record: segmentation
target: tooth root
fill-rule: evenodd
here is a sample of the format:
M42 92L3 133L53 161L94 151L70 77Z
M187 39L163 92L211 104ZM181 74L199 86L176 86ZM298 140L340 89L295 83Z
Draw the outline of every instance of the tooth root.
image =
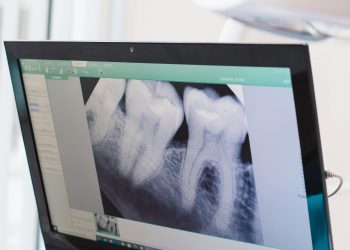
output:
M108 131L109 123L112 115L124 94L125 90L125 80L114 79L106 78L101 78L98 82L94 90L88 100L85 106L90 132L92 144L95 145L101 143L105 137Z
M185 88L184 101L185 114L189 131L189 139L184 164L181 172L182 192L182 200L184 209L188 211L193 209L199 180L207 162L210 162L217 167L220 174L219 195L219 202L217 211L213 219L214 225L220 230L225 230L229 224L233 209L233 201L235 194L235 178L234 169L238 161L240 150L240 146L243 142L246 132L245 118L242 107L231 97L227 96L220 98L212 94L208 95L208 91L203 91L189 87Z
M228 227L231 221L231 216L232 216L234 200L236 193L234 167L235 169L235 164L231 163L233 164L221 165L221 177L222 175L220 186L220 201L218 209L213 219L213 225L220 231L225 231Z
M171 84L163 82L132 80L128 82L126 92L126 120L124 128L124 133L122 141L122 146L123 150L121 162L122 168L121 170L124 175L131 175L134 184L138 185L144 181L156 175L158 170L166 148L170 142L183 121L184 114L183 113L182 102Z
M116 231L116 225L113 219L109 219L108 226L108 232L113 233L117 232Z

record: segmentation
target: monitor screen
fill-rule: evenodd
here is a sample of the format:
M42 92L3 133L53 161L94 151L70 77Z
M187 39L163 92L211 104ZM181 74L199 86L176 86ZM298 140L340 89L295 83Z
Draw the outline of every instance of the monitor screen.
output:
M309 250L313 249L300 143L290 69L281 67L257 67L111 62L94 61L50 60L20 59L23 82L53 230L60 233L140 250L153 249L223 249L257 250L270 249Z

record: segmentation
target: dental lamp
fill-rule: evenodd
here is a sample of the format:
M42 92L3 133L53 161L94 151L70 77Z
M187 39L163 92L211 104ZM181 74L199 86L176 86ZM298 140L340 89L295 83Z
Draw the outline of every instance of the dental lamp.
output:
M193 0L199 5L203 7L220 13L226 16L248 25L264 30L279 34L310 41L316 41L325 39L329 37L333 37L343 39L350 39L350 0L256 0Z

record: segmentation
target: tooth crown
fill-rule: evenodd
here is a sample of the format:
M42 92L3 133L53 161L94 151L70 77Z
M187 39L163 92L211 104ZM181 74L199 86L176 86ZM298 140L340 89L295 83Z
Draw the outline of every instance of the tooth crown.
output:
M225 130L225 137L226 139L235 141L237 143L241 143L245 140L243 136L247 131L243 107L230 96L225 96L221 98L215 97L212 99L203 91L192 88L186 88L184 96L184 104L186 116L186 120L188 121L188 125L191 126L191 123L195 118L196 122L201 122L202 126L207 129L210 128L210 132L214 134L218 134ZM233 128L227 130L228 127Z

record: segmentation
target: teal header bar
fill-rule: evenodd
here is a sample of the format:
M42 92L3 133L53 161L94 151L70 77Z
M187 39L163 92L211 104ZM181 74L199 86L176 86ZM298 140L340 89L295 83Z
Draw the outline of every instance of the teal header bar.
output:
M232 66L198 65L172 64L138 63L116 62L79 61L57 60L44 60L22 59L20 61L22 73L33 74L43 74L48 79L67 79L72 76L83 77L111 78L128 79L169 81L182 82L220 84L232 84L261 86L292 87L290 68L260 67Z

